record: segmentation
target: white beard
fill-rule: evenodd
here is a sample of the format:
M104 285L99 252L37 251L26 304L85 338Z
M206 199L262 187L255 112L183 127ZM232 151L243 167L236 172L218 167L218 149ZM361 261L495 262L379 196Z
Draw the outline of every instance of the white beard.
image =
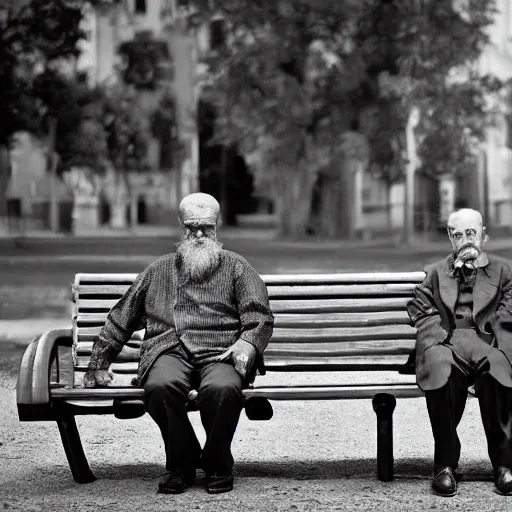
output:
M184 237L177 247L177 265L181 275L185 281L197 283L202 283L211 277L220 265L221 257L222 244L213 238L204 237L199 241L195 239Z

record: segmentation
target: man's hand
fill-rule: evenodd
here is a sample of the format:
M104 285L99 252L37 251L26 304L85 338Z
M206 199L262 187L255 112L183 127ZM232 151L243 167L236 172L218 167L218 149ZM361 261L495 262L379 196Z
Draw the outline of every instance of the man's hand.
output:
M241 339L239 339L226 351L218 358L218 361L225 361L231 358L234 362L235 370L243 377L245 377L248 371L253 366L256 356L256 348L251 344Z
M96 386L106 386L112 382L113 378L113 373L109 370L90 370L86 372L83 381L83 387L88 388L92 388Z

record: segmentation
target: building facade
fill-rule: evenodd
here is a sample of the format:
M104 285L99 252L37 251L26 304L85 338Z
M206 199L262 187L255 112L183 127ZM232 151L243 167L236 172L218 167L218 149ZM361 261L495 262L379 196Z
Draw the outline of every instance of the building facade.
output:
M510 98L503 97L499 103L498 112L493 123L486 131L486 139L481 148L481 152L477 186L478 190L479 207L485 214L487 225L495 227L507 227L511 225L512 219L512 114L509 103ZM490 42L485 49L478 62L479 70L483 75L489 73L494 75L505 82L512 78L512 0L496 0L496 6L497 12L494 23L489 29Z
M64 175L63 180L56 180L57 202L61 204L75 202L72 216L75 231L90 230L104 223L119 228L142 222L173 223L179 202L184 195L199 190L198 167L199 163L198 134L196 118L198 96L195 81L198 36L196 30L188 24L186 14L180 6L180 0L118 0L105 7L94 7L87 2L84 7L83 29L88 36L81 43L81 53L76 61L61 63L61 72L85 75L91 87L113 84L128 77L137 90L135 99L137 106L148 122L149 147L144 169L127 169L125 181L112 179L112 169L98 182L87 169L72 169ZM35 228L49 228L48 215L48 184L48 154L43 142L26 133L18 133L11 154L11 169L7 197L21 216ZM152 124L155 117L161 110L165 98L170 104L172 121L164 120L154 129ZM121 187L128 196L118 207L124 211L115 213L113 197ZM135 46L135 52L144 52L149 58L136 60L131 52Z

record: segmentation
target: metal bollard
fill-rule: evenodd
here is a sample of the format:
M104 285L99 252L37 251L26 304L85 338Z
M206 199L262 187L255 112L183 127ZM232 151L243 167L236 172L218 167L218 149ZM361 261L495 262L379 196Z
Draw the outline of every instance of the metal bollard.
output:
M377 416L377 472L379 480L386 482L393 480L393 468L394 464L393 453L393 413L396 406L396 399L393 395L382 393L374 395L372 402L373 408Z

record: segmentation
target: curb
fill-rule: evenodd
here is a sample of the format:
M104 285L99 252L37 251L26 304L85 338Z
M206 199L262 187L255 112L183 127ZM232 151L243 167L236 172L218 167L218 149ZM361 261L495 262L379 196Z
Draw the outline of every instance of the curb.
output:
M42 334L46 331L52 329L68 328L71 326L70 319L64 319L60 318L56 319L48 318L30 318L21 320L0 320L0 348L2 341L15 342L22 344L29 344L33 339Z

